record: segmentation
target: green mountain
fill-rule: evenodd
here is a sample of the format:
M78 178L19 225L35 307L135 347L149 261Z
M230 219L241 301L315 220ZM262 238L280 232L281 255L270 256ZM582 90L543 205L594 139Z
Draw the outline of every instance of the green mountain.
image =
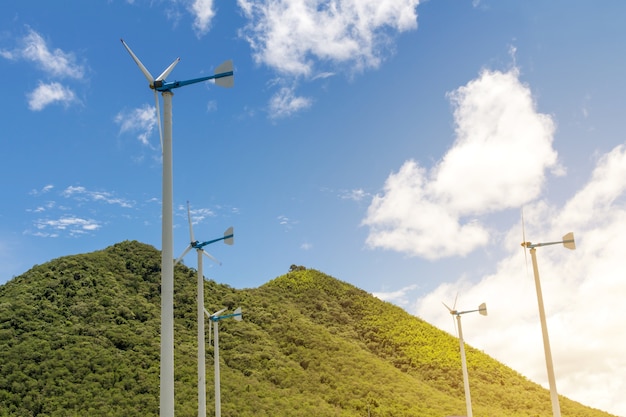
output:
M289 272L258 288L238 290L212 281L205 281L206 310L243 307L244 321L225 320L220 323L220 341L222 412L223 417L373 416L428 416L438 417L466 414L458 340L424 321L353 286L315 270L292 266ZM93 253L63 257L35 267L0 287L0 416L157 416L159 404L160 252L145 244L127 241ZM551 416L549 392L481 352L468 346L466 351L475 416ZM175 269L175 404L177 416L197 416L196 331L196 271L180 264ZM563 416L597 417L610 415L561 397ZM207 415L213 415L213 349L207 339Z

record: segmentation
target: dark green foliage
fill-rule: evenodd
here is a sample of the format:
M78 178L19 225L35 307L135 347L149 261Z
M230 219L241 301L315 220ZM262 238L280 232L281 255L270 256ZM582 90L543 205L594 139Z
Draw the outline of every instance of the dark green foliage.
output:
M293 265L290 272L254 289L239 290L205 280L206 310L243 307L244 321L225 320L219 323L223 417L368 416L377 417L440 416L464 414L465 406L457 340L399 308L375 298L360 289L313 270ZM0 287L0 416L157 416L159 407L160 301L160 253L152 247L135 242L124 242L98 252L60 258L34 268ZM475 416L551 416L549 393L486 355L468 346L467 355ZM197 416L196 329L196 271L180 265L175 268L175 388L176 416ZM561 397L562 415L593 417L610 416ZM207 415L213 415L213 349L207 340Z

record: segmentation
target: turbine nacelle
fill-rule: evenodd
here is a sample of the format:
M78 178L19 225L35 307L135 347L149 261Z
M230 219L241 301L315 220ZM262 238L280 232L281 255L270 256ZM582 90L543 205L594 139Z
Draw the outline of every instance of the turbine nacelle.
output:
M123 45L146 78L149 82L149 88L154 91L156 112L160 138L161 148L163 148L163 136L161 122L161 115L158 96L157 92L168 92L175 88L178 88L187 85L202 82L207 80L214 79L216 85L228 88L233 87L234 83L234 79L233 64L231 60L226 61L217 67L214 75L183 81L166 82L165 79L169 75L181 59L177 58L155 79L152 75L130 48L123 39L120 39Z

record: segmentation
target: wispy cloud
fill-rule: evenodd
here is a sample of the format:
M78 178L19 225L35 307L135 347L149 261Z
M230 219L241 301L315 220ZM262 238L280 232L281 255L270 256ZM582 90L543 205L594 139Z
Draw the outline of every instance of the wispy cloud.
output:
M70 186L62 191L61 195L67 198L72 198L77 200L97 202L101 202L109 204L117 205L124 208L131 208L134 206L134 202L114 196L112 193L104 191L94 191L88 190L84 187L80 186Z
M284 215L278 215L277 219L280 225L284 227L287 231L292 229L294 225L298 223L297 221L293 220L288 217Z
M193 224L199 224L203 222L207 218L215 217L216 215L215 211L214 211L209 208L190 208L189 212ZM182 205L178 206L178 211L181 217L188 218L187 214L187 207Z
M34 222L35 232L29 232L33 235L43 237L59 237L62 231L70 236L74 237L83 235L97 230L101 227L101 223L92 219L88 219L72 216L66 216L56 219L39 219Z
M346 200L361 201L366 198L370 196L371 195L362 189L353 189L351 190L346 190L341 192L340 194L340 198Z
M437 165L428 171L413 160L408 161L387 179L383 193L374 196L363 224L371 228L366 242L372 247L386 248L430 259L466 254L488 242L490 234L489 228L481 223L478 217L528 203L539 196L548 170L559 176L564 172L557 160L557 153L552 147L555 124L551 117L538 112L529 88L520 82L518 69L505 72L484 70L477 79L448 95L455 107L456 140L453 146Z
M193 28L199 38L200 37L207 33L210 29L212 20L215 15L213 4L213 0L193 0L189 8L189 10L194 17Z
M75 93L69 88L64 86L57 82L48 83L44 83L40 81L38 87L27 95L29 108L34 111L38 111L42 110L49 105L55 103L61 103L66 106L77 101Z
M128 112L120 112L115 116L114 120L120 127L120 133L125 133L127 132L136 133L139 140L142 144L154 149L154 148L150 143L150 138L154 130L158 127L157 123L156 110L154 106L145 103L142 107L136 108Z
M395 291L385 292L376 292L372 293L372 295L382 300L390 302L402 306L408 306L411 302L408 296L413 291L418 288L418 284L413 284L400 289Z
M85 69L84 65L78 64L75 55L64 51L58 48L51 50L42 36L31 28L27 28L27 34L18 42L18 46L12 50L4 50L0 51L0 55L7 59L14 60L23 59L34 63L41 69L49 75L55 77L81 79L85 76Z
M40 190L36 189L30 190L32 191L28 194L36 196L42 194L50 192L53 188L54 190L54 185L50 184L49 184L41 188Z
M297 96L294 88L287 87L283 87L270 99L269 108L270 117L274 119L282 118L290 116L293 114L310 107L312 103L311 99L305 97Z
M111 192L90 190L82 186L68 186L54 194L54 185L47 185L39 190L32 190L29 194L36 199L46 198L41 202L35 201L34 208L25 210L37 216L32 221L32 228L23 233L41 237L53 237L68 236L75 237L96 232L107 223L94 218L103 212L97 207L103 204L110 206L116 206L124 210L120 217L127 216L128 210L135 207L135 202L117 196ZM107 219L115 218L116 214L109 208L106 212ZM54 197L61 198L63 202L55 201ZM88 215L82 214L86 212L90 213Z

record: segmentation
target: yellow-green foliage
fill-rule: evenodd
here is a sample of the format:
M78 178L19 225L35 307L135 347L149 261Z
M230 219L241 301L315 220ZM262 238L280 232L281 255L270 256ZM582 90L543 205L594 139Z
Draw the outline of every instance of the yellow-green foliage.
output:
M464 414L465 406L457 340L416 317L357 288L315 270L292 266L289 272L258 288L238 290L205 280L206 309L243 308L243 322L227 320L220 322L222 417L368 416L429 417ZM157 416L159 407L160 253L152 247L135 242L123 242L99 252L61 258L36 267L0 287L0 416ZM551 416L549 392L470 346L467 355L475 416ZM197 415L196 326L196 271L179 264L175 270L175 415L184 417ZM561 398L563 416L608 417L604 413ZM213 415L213 349L207 339L207 415Z

